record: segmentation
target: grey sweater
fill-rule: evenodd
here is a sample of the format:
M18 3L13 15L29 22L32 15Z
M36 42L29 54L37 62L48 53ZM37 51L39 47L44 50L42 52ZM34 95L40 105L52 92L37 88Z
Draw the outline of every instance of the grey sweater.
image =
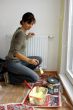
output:
M15 32L12 38L10 48L7 56L6 57L7 60L18 60L15 56L16 51L17 52L23 54L26 47L26 40L29 36L26 35L24 31L20 28L18 28Z

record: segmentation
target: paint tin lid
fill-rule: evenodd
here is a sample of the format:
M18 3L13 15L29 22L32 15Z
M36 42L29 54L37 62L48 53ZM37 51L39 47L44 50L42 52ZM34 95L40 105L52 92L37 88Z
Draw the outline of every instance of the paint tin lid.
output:
M59 83L59 79L56 77L48 77L47 82L51 84L58 84Z

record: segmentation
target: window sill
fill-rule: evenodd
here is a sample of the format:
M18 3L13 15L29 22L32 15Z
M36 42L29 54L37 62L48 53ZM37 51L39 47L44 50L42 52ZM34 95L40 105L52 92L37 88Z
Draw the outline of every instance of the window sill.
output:
M59 76L62 82L64 87L68 94L73 105L73 86L67 77L64 73L60 73Z

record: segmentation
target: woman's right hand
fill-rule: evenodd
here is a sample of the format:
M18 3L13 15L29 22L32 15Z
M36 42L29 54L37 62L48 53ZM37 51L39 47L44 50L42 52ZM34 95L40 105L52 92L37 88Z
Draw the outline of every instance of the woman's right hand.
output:
M39 63L40 62L36 59L29 59L29 63L34 65L38 65Z

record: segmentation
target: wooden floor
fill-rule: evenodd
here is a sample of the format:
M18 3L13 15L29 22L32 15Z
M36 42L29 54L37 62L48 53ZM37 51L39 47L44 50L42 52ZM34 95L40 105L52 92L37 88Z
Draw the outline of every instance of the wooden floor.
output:
M73 107L72 104L70 103L70 100L68 96L66 93L65 89L62 87L62 106L58 108L35 108L35 110L73 110ZM15 90L18 90L19 91L19 94L23 94L23 91L24 90L23 87L21 88L21 87L17 87L17 88L15 88ZM49 76L55 76L56 75L56 72L50 72L50 73L46 73L49 74ZM21 89L21 91L17 89ZM12 88L14 87L12 86ZM8 88L7 88L8 89ZM11 90L11 89L10 89ZM14 89L13 89L14 90ZM13 92L14 92L14 91ZM16 94L17 94L17 93ZM16 95L15 96L16 96Z

